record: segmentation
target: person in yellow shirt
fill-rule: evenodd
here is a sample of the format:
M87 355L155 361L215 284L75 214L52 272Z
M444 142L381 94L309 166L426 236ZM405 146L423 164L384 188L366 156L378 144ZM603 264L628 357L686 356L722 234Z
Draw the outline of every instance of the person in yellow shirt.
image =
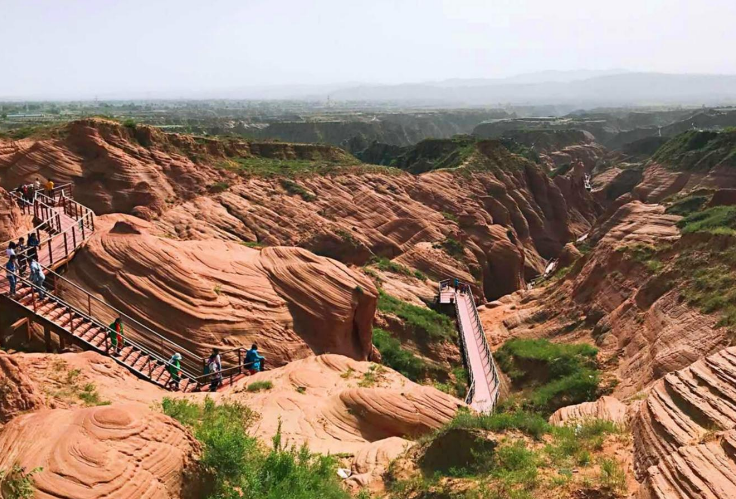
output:
M50 178L45 184L46 194L48 197L53 199L53 195L54 183Z

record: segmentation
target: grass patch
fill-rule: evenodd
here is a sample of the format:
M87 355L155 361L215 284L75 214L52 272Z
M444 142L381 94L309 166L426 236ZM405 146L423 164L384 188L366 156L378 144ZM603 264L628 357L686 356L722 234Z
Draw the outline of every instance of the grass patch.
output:
M686 299L688 303L699 308L705 314L720 312L722 316L716 326L736 326L736 248L732 247L724 251L717 251L706 244L681 254L678 258L677 267L684 275L684 284L681 288L681 295Z
M369 388L374 386L379 383L385 373L385 369L381 365L372 364L369 368L369 370L365 372L362 379L358 384L359 387L365 388Z
M442 242L433 246L438 247L443 249L451 256L456 259L462 259L464 256L464 247L462 243L453 238L448 237Z
M523 388L523 397L519 399L521 407L547 415L562 407L596 399L598 393L599 377L596 360L597 349L588 344L559 344L540 339L524 339L516 338L507 341L495 354L498 363L505 373L510 377L517 388Z
M452 369L452 378L445 383L435 382L434 387L443 392L464 400L467 394L468 388L468 381L469 379L467 370L463 367L457 367Z
M230 184L227 182L223 181L219 181L210 185L208 188L209 192L214 193L220 193L225 191L230 188Z
M600 483L602 487L616 494L622 495L627 492L626 477L624 470L620 463L614 459L603 459L600 463Z
M652 157L653 161L664 164L668 168L675 170L704 171L721 164L732 166L736 166L736 131L730 130L719 132L690 130L674 137L660 147Z
M294 181L289 179L281 179L280 182L281 186L291 195L298 195L304 200L308 202L314 201L317 197L314 193L308 190L301 185Z
M427 308L419 307L408 303L393 297L380 290L379 294L378 307L379 311L395 315L404 321L405 324L413 329L418 338L423 341L451 341L455 336L455 329L453 323L450 318Z
M666 208L665 213L682 216L686 216L698 211L708 202L708 197L700 195L691 195L675 201Z
M511 430L518 430L536 439L540 439L545 434L549 432L551 428L546 419L540 415L521 410L516 410L512 412L498 412L490 414L477 414L466 411L460 411L452 421L447 426L448 428L479 429L495 432L501 432Z
M425 360L417 356L410 351L402 348L399 340L391 336L389 332L379 328L373 328L373 343L380 353L383 363L405 376L413 381L418 381L426 376L430 367Z
M166 398L162 403L163 412L189 427L203 446L201 463L212 481L212 490L207 499L233 498L258 499L274 499L288 497L294 499L350 499L350 495L342 488L336 473L337 463L333 457L311 454L307 446L286 448L282 442L280 427L273 439L272 447L265 450L249 432L257 417L249 408L234 402L227 402L217 405L209 397L202 405L186 400L174 400Z
M683 234L694 233L707 233L717 235L736 235L736 206L716 206L699 212L688 215L677 223Z
M457 216L451 213L442 211L442 214L445 219L453 222L457 223L459 219L458 218Z
M407 276L414 277L421 280L426 280L428 276L417 270L413 270L401 264L392 261L384 257L374 257L370 260L369 264L374 266L380 270L386 272L390 272Z
M267 380L262 381L258 381L248 384L247 389L248 392L257 392L265 390L269 390L273 388L272 382Z
M242 245L251 248L259 249L267 246L266 244L256 241L245 241L240 243Z
M82 372L78 369L68 369L68 365L63 359L57 359L52 365L52 372L49 376L52 381L59 385L59 389L48 393L51 397L61 399L71 403L77 403L81 402L84 406L94 406L111 405L110 401L103 400L98 392L95 384L91 382L84 383L82 379Z

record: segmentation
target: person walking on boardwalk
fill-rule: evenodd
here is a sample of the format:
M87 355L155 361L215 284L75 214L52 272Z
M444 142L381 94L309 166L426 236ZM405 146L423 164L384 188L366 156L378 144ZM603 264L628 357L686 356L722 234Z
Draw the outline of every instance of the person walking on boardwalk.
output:
M222 372L222 368L219 353L215 349L213 353L208 360L208 370L211 376L210 392L216 392L219 386L221 386L223 377Z
M50 179L48 179L45 185L46 195L53 200L53 198L54 182Z
M27 252L27 248L25 242L25 238L21 237L18 242L15 249L16 254L18 261L19 275L22 276L25 272L28 265Z
M6 272L6 276L10 286L9 295L11 297L15 297L16 293L17 277L15 273L17 272L16 256L14 255L9 258L7 263L5 264Z
M179 389L179 385L181 378L181 361L182 357L180 353L176 352L170 359L166 368L170 375L170 377L165 386L166 389L170 388L176 391L180 390Z
M38 248L40 245L37 235L33 232L28 234L27 249L27 256L29 260L38 260Z
M109 327L109 337L113 352L113 355L119 355L122 350L124 346L124 332L123 323L120 317L117 317L114 321Z
M38 293L40 298L44 298L45 294L43 285L45 280L45 276L41 267L41 266L36 259L31 259L30 268L30 277L31 281L37 288Z
M251 375L252 375L263 370L263 365L265 361L265 357L264 357L259 354L257 344L253 342L251 349L247 351L245 356L244 363L244 367L246 367Z

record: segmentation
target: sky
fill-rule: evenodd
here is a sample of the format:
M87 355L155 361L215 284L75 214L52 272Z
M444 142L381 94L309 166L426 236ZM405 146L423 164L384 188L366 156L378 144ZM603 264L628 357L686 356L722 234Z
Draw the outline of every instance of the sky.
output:
M567 0L78 0L0 0L0 98L93 98L97 96L167 92L173 97L194 92L257 86L365 83L386 84L432 81L454 78L496 78L547 70L599 70L620 69L655 72L736 74L736 0L618 0L614 2Z

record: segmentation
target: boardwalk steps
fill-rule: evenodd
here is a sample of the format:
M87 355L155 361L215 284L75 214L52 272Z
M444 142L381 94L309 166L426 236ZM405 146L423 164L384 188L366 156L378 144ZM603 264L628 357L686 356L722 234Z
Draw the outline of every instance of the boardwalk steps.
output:
M95 230L94 213L71 198L71 189L68 185L59 187L51 197L36 192L32 203L13 193L14 198L25 214L32 214L37 225L33 230L39 238L38 259L46 274L45 289L40 289L26 277L16 274L17 288L15 296L9 296L9 283L5 278L0 285L0 304L32 322L43 326L47 350L51 349L51 333L58 335L62 348L68 343L109 356L139 377L168 389L171 378L169 359L173 353L181 354L179 390L187 392L200 390L209 385L211 376L203 373L206 359L184 348L105 302L59 274L56 270L67 264ZM230 385L236 380L246 375L248 365L244 364L245 349L237 348L222 353L222 388ZM115 356L110 341L111 330L108 325L119 316L124 324L124 348Z

